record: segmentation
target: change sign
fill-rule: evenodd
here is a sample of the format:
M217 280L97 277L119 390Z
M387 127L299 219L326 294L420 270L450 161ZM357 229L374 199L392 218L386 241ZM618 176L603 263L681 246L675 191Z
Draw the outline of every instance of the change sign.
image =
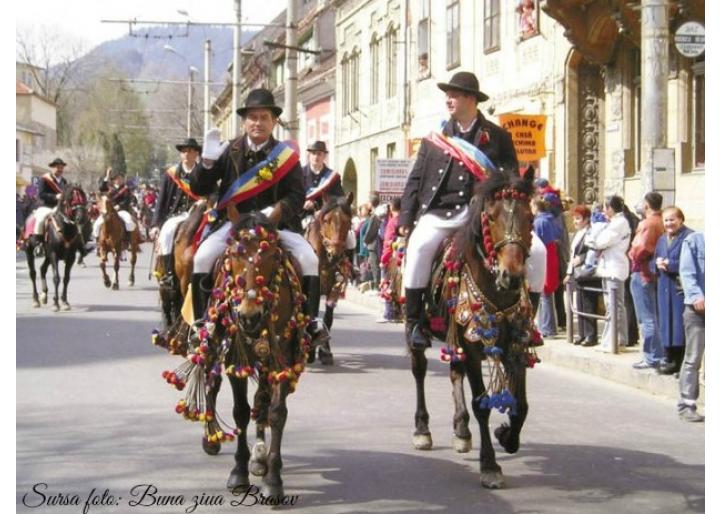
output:
M697 57L704 52L705 44L705 39L704 26L697 22L691 21L682 24L676 31L674 40L676 48L683 56L691 58Z
M532 161L541 159L546 156L545 141L545 137L546 115L503 114L499 116L500 125L511 133L512 139L517 155L519 161Z

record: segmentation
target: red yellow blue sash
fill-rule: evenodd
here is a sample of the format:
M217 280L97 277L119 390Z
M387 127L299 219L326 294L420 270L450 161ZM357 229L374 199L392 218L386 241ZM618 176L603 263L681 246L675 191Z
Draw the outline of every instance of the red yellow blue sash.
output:
M177 176L177 166L166 169L166 174L177 186L183 193L189 197L194 201L197 201L200 197L192 192L190 187L189 180L185 177L181 178Z
M456 136L448 136L444 134L432 132L426 139L431 143L452 157L465 165L473 174L478 180L483 181L487 178L488 172L498 172L495 166L485 153L467 141Z
M324 191L325 191L340 178L339 171L332 171L327 177L318 184L318 186L310 188L306 191L306 200L312 201L316 199L322 195Z

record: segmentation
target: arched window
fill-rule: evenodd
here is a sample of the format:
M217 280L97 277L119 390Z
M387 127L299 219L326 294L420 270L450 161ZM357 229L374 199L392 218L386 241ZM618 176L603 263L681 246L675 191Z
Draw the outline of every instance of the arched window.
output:
M370 103L373 104L377 103L379 99L379 81L380 39L376 33L374 33L371 39L370 48L371 70L371 80Z
M350 98L350 111L353 112L359 110L359 91L360 79L359 75L360 65L360 50L357 48L353 48L353 53L350 59L350 91L351 89Z
M350 111L350 91L351 83L349 71L350 59L346 53L341 60L341 80L342 102L342 111L343 115L347 115Z
M397 27L390 25L386 34L387 63L386 74L386 97L390 98L394 97L397 91Z

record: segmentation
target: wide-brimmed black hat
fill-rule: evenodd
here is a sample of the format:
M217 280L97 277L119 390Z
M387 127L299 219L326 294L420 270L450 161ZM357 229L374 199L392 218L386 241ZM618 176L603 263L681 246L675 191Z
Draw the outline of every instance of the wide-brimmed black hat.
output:
M327 147L324 141L320 141L318 140L311 144L307 149L308 152L321 152L328 153Z
M202 149L202 146L198 144L197 140L193 138L188 138L180 144L174 145L178 151L182 151L183 148L187 148L194 149L201 153Z
M275 104L275 100L271 91L263 88L259 88L250 91L245 102L245 106L237 109L237 114L244 117L249 110L263 108L271 110L276 117L279 117L283 110Z
M52 162L47 165L50 167L55 167L60 165L64 166L68 165L60 158L55 158Z
M462 71L454 74L449 83L438 83L437 87L443 91L456 90L475 95L478 102L483 102L489 99L487 95L479 90L479 81L474 73Z

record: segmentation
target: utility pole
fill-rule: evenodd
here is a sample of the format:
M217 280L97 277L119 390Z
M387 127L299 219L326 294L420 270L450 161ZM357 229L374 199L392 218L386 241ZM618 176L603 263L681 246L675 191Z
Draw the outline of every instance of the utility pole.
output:
M641 0L641 103L642 108L641 141L641 168L643 192L647 193L655 189L653 166L653 149L667 147L667 111L668 89L667 80L669 72L669 0Z
M239 134L239 130L237 117L235 114L239 106L240 82L240 76L242 64L241 43L241 35L242 31L241 20L241 0L234 0L236 16L236 24L234 28L233 48L234 48L233 68L232 89L231 133L228 139L236 138Z
M211 63L211 40L207 39L205 42L205 51L204 74L204 98L203 121L203 135L209 130L210 124L210 85L211 69L210 71Z
M286 63L287 75L285 91L285 113L287 124L287 138L296 140L298 135L297 104L297 51L296 49L298 40L297 29L297 19L298 15L297 4L297 0L288 0L288 6L286 16L286 21L287 25L286 32Z
M197 69L191 66L189 68L189 73L187 101L187 138L191 138L192 124L193 98L193 90L194 74Z

